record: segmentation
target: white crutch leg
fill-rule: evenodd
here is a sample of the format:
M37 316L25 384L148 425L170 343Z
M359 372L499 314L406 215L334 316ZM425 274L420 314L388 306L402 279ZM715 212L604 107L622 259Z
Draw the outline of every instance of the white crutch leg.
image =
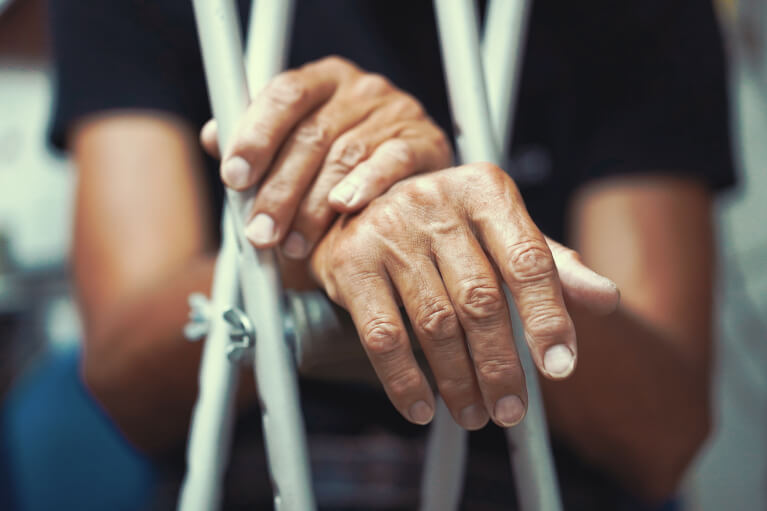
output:
M435 0L440 39L448 85L449 96L454 120L458 127L457 142L463 161L489 161L499 164L503 162L491 120L485 76L480 56L477 16L472 0ZM557 511L562 509L556 476L551 456L541 395L535 368L524 340L521 321L506 289L517 347L525 370L528 390L528 412L522 423L509 431L511 456L520 507L523 511ZM498 111L497 125L499 130L510 131L511 120L508 109ZM511 106L514 90L505 92L511 96L496 103L498 108ZM526 8L525 3L507 2L505 8ZM521 35L517 35L515 48L505 48L518 54ZM502 6L493 8L492 16L501 16ZM524 20L526 13L516 13L509 18ZM515 79L505 82L515 87L518 71L514 70ZM514 45L514 38L509 38L508 43ZM502 71L497 79L505 75ZM492 34L499 33L494 28ZM488 44L496 43L488 40Z
M237 368L225 355L230 342L229 329L223 317L223 311L238 304L239 296L236 243L230 222L226 211L222 224L222 242L215 268L210 310L206 314L209 323L207 337L203 350L199 374L199 391L192 417L187 447L187 466L178 504L179 511L215 510L220 507L222 483L228 460L234 413L234 397L237 386Z
M482 60L486 83L489 107L500 154L505 159L508 149L507 145L511 140L519 86L521 79L527 28L527 22L532 0L490 0L486 7L485 27L482 39Z
M283 70L287 64L294 4L294 0L253 0L251 9L245 55L245 63L247 79L251 96L255 96L267 83L274 76Z
M438 397L435 415L429 432L423 468L420 511L456 511L459 506L463 487L468 446L468 438L465 430L455 422L443 400Z
M300 411L297 378L293 356L284 336L284 316L282 294L275 254L270 250L255 250L245 238L243 222L253 190L246 194L227 190L227 200L231 213L238 250L237 259L240 275L242 297L247 317L257 326L254 367L261 405L267 456L273 482L276 510L315 510L305 432ZM225 0L194 0L193 4L212 109L218 123L219 143L223 149L229 142L237 121L247 107L249 100L238 19L233 1ZM267 57L275 48L259 41L254 47L272 62L280 62L285 56ZM274 28L284 34L289 33L289 16L284 16L285 26ZM281 0L259 0L277 5ZM275 49L283 53L285 44ZM258 62L260 57L252 56Z

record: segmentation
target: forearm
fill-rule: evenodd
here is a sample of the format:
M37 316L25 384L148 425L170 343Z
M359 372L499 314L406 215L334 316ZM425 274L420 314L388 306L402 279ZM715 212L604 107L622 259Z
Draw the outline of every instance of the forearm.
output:
M183 439L188 429L188 421L196 395L201 343L191 343L183 338L182 329L188 315L187 296L194 291L208 293L211 282L214 259L208 256L192 260L162 282L118 304L100 318L87 322L83 375L87 386L129 440L146 452L156 452L175 445Z
M609 317L596 317L574 307L573 315L579 340L579 355L578 366L573 376L564 382L543 381L543 388L552 430L586 459L614 474L630 488L651 500L664 498L675 489L681 475L707 434L709 425L708 380L707 362L686 358L664 334L622 307Z
M199 366L202 342L190 342L182 336L183 325L188 321L187 297L194 292L208 294L211 287L215 257L211 255L201 255L180 268L165 280L116 306L114 311L89 322L83 368L83 374L88 387L131 442L148 452L157 452L176 445L185 438L192 409L197 395ZM312 284L305 271L305 264L292 262L282 266L283 282L287 288L310 288ZM245 383L240 390L240 401L251 404L255 388Z

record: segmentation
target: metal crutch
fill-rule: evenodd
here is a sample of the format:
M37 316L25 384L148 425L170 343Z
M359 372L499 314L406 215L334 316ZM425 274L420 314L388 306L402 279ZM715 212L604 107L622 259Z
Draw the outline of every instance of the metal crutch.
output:
M256 19L256 20L260 19L265 20L269 19L273 19L275 18L268 17L265 15L263 16L258 16L251 19ZM262 0L262 1L257 4L258 5L268 5L270 2ZM448 414L447 418L449 419L448 425L453 425L452 417L451 419ZM530 418L531 415L529 410L528 415L528 419L526 419L526 422L531 423ZM273 72L271 73L267 72L266 75L261 75L267 77L274 73ZM282 34L287 34L287 30L283 30L285 31L282 31ZM225 444L224 449L228 448L228 444ZM533 400L534 399L532 395L531 396L531 404ZM442 485L443 491L444 492L445 487L446 486ZM455 450L455 444L453 444L453 448L452 450ZM458 474L462 474L463 473L459 470ZM191 448L191 438L190 440L190 450ZM442 483L446 482L443 478ZM518 334L517 338L521 338ZM206 351L207 353L208 349L206 346ZM219 358L221 352L219 350ZM460 490L460 486L458 486L458 490ZM451 452L451 450L448 450L448 452ZM546 508L540 508L543 509L548 509ZM259 33L258 31L254 33ZM198 404L198 409L200 408ZM458 114L455 115L458 117ZM213 344L211 343L209 342L209 344ZM528 369L528 373L529 375L529 371ZM260 61L263 62L263 61L264 60ZM250 44L249 47L251 46ZM501 110L504 111L506 110ZM192 437L194 436L193 434ZM448 458L450 457L449 455Z
M310 478L307 444L300 410L295 366L292 353L284 334L284 316L282 295L275 255L272 250L255 250L245 238L243 220L254 191L239 193L227 190L227 217L231 222L231 241L224 240L221 248L236 247L222 252L217 263L216 278L224 274L226 282L214 284L214 308L206 355L223 357L223 352L215 353L216 348L228 343L225 326L219 318L219 305L235 299L239 280L249 284L240 288L245 313L229 312L229 321L238 325L243 350L252 347L255 353L254 367L261 406L267 456L273 483L275 509L312 510L316 508ZM193 4L212 109L218 123L220 147L227 147L236 124L249 102L238 16L233 2L226 0L193 0ZM231 418L231 396L234 386L233 368L217 363L217 369L228 374L217 375L218 382L229 381L229 386L221 385L217 397L220 406L206 409L204 399L206 382L201 381L200 401L196 407L190 436L188 473L179 509L216 509L220 504L220 485L229 445L228 439L213 448L218 452L210 452L210 431L203 430L204 414L220 412L224 407ZM264 79L277 72L285 53L276 57L253 60L276 68L259 71ZM195 447L206 452L217 467L212 470L199 469ZM212 427L228 438L231 425L230 419L212 419ZM283 52L285 46L264 41L253 46L264 52ZM286 26L272 28L285 38L289 33L290 5L282 18ZM266 4L277 12L286 7L287 2L261 0ZM249 318L258 326L258 342L256 342ZM213 481L201 482L202 475L208 475ZM197 491L195 484L203 484L205 491ZM208 446L202 447L207 436Z
M500 136L510 137L512 119L511 115L519 78L519 64L524 35L523 29L529 8L526 2L492 2L488 9L488 36L485 55L487 64L499 66L500 72L483 71L479 42L477 14L472 0L434 0L452 113L458 128L456 137L459 151L464 161L488 161L501 165ZM523 511L557 511L563 509L549 444L541 393L537 378L537 372L524 341L524 334L518 314L506 289L517 348L526 374L528 393L528 413L522 423L507 432L519 503ZM454 430L452 445L466 442L458 437L467 434L458 428ZM491 118L488 102L488 93L492 94L495 118ZM504 50L509 52L505 65L502 57ZM495 47L496 39L507 42ZM518 29L515 33L508 33L514 26Z
M486 7L485 28L482 38L483 67L489 102L502 159L506 160L504 142L510 140L516 100L521 73L521 66L530 4L528 0L490 0ZM427 447L421 496L421 511L457 509L463 484L467 445L466 436L459 426L454 422L441 398L437 404L434 422L430 432ZM527 419L517 428L530 428L536 420ZM516 429L508 432L509 436L525 436ZM518 441L513 444L526 444Z
M490 111L502 160L507 161L507 144L513 136L513 123L522 73L521 69L528 23L532 0L511 0L507 1L491 0L487 7L486 25L482 48L482 61L484 69ZM537 379L537 371L523 340L521 328L515 333L528 383L529 406L526 419L516 427L506 430L516 481L518 498L523 509L561 509L562 505L555 472L551 458L548 433L542 394ZM521 325L519 318L513 318L517 325ZM536 379L531 384L531 376Z

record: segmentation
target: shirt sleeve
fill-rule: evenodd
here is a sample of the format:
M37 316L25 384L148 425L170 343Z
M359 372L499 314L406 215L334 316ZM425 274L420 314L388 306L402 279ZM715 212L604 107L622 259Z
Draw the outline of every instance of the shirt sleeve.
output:
M155 110L180 116L198 126L209 116L209 110L193 16L191 2L167 0L49 0L49 6L54 62L54 104L49 140L59 149L65 149L68 130L72 123L85 116L112 110L130 109Z
M603 6L580 18L579 41L573 44L574 68L572 86L579 103L574 108L577 129L573 136L573 158L576 164L572 178L575 187L589 180L617 174L640 173L676 174L699 178L713 190L733 185L735 178L730 136L725 58L720 30L710 1L690 0L662 1L644 0L640 2L596 2Z

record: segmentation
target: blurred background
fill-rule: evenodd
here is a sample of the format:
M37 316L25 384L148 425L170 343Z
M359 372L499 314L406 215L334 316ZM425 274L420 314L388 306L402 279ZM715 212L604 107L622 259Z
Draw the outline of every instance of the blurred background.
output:
M77 366L80 332L67 271L75 174L66 159L52 153L45 140L51 97L44 2L37 0L0 1L0 509L141 509L157 480L149 463L124 443L78 381ZM720 265L718 295L718 364L715 383L717 417L715 432L692 470L685 487L685 510L767 510L767 361L767 228L767 55L767 0L720 0L717 5L728 40L734 139L740 178L739 187L720 199L718 209Z

